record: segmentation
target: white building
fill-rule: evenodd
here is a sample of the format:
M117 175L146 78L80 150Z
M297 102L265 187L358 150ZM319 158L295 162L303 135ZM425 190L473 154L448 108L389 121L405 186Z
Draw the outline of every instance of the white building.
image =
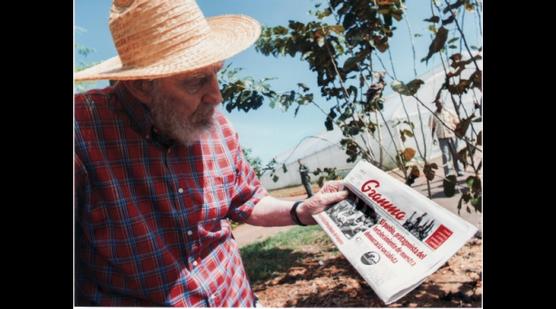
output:
M382 112L387 121L386 125L379 116L380 129L375 131L375 137L358 135L359 143L364 138L375 155L375 159L379 161L381 149L383 166L387 169L395 167L394 157L396 153L394 145L388 133L387 126L391 131L399 151L409 147L418 150L415 159L419 159L419 150L429 160L440 156L440 150L438 145L432 145L432 135L428 123L431 113L435 108L433 102L438 91L444 82L445 76L443 68L440 66L418 77L425 82L415 96L432 111L428 110L413 97L401 96L397 93L390 94L384 98L384 108ZM346 163L347 157L339 142L343 137L340 128L336 128L332 131L324 131L317 136L305 137L298 145L274 157L278 163L276 174L279 178L278 182L273 182L268 171L260 177L262 182L267 189L276 189L300 184L301 180L298 169L298 159L312 171L318 168L335 167L340 175L350 170L356 163ZM475 136L482 128L482 117L480 110L476 109L474 104L482 101L482 93L475 88L462 95L462 106L459 111L462 118L466 118L474 113L480 121L472 123L467 132L468 137ZM418 148L413 137L406 138L404 143L400 137L400 130L408 128L407 124L395 125L400 122L406 121L409 119L415 126L414 131L418 146ZM441 97L446 108L454 110L453 104L448 91L444 90ZM469 68L462 73L462 78L468 78L474 71L473 66L468 65ZM383 141L383 147L380 147L377 140L379 136L378 131ZM458 148L464 148L466 143L459 141ZM287 172L282 171L282 163L286 164ZM482 71L482 61L478 60L478 65ZM316 181L317 177L311 174L312 180ZM419 113L423 121L419 121ZM457 103L460 99L455 97Z

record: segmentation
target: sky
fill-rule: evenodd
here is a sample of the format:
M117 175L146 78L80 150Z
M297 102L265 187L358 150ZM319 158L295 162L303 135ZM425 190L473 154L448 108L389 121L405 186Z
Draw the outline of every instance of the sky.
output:
M230 113L221 108L237 130L243 147L252 149L252 154L262 159L263 163L270 161L273 157L297 145L303 138L316 135L325 130L324 123L325 115L314 106L310 105L300 109L296 117L293 108L286 112L271 108L266 104L260 108L247 113L235 110ZM265 56L256 52L253 46L225 62L243 69L238 76L251 76L257 79L268 77L277 78L269 82L273 89L278 92L296 89L297 82L302 82L312 88L317 103L326 106L316 83L316 73L310 71L308 65L297 58ZM308 11L313 8L314 0L198 0L197 2L206 17L225 14L243 14L255 18L264 26L287 25L289 20L305 22L313 19ZM112 0L74 0L74 25L80 29L75 31L75 43L95 50L84 58L76 54L76 64L82 61L88 63L102 61L117 55L108 26L108 18ZM432 39L431 34L427 29L429 24L422 20L431 17L430 1L426 0L407 0L405 16L409 23L412 33L422 35L418 37L413 36L416 52L416 71L419 76L440 63L437 57L432 57L427 66L419 61L427 54L429 45ZM411 42L407 24L403 21L393 23L397 28L389 43L395 70L399 80L407 82L415 78ZM475 14L466 14L463 25L470 45L482 46L478 19ZM381 57L389 71L391 67L388 55L384 53ZM107 86L107 82L103 81L96 84L99 88Z

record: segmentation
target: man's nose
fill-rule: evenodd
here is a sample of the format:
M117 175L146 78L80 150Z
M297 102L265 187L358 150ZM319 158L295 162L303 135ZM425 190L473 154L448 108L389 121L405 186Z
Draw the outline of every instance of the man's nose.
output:
M204 102L206 103L215 105L221 103L223 100L218 81L217 74L213 74L209 85L209 88L205 96L205 98Z

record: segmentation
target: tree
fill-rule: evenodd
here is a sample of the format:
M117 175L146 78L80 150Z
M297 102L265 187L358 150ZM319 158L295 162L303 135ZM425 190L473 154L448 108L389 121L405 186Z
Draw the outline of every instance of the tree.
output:
M409 120L400 123L399 127L402 144L395 141L394 132L387 126L383 126L387 132L381 132L381 123L387 123L383 113L383 91L388 84L399 94L404 105L403 97L411 96L417 100L422 108L432 113L433 102L423 102L415 95L424 82L416 79L405 82L397 80L393 64L391 72L382 64L381 55L390 55L389 43L397 24L403 20L405 11L404 0L355 0L350 1L332 0L315 3L314 20L306 23L290 20L288 25L263 28L262 34L256 45L257 51L265 55L298 57L309 64L310 70L316 73L317 82L321 95L328 102L317 104L311 89L301 82L297 84L299 88L279 94L273 91L265 84L266 80L256 82L251 79L241 82L223 83L223 92L227 111L237 108L246 111L261 106L266 99L271 106L280 106L284 109L295 108L295 115L303 106L316 105L324 114L324 127L330 131L336 126L341 129L344 137L340 142L350 162L363 158L382 168L385 154L382 146L377 154L371 147L369 141L375 139L381 147L385 142L383 134L392 141L397 155L393 158L407 182L421 176L421 170L426 178L430 193L430 182L435 176L436 164L427 161L427 149L425 143L416 139L414 130L423 128L423 117L417 125ZM475 132L470 122L482 120L476 113L481 113L482 99L477 101L476 110L467 112L462 106L461 95L469 91L482 91L482 73L477 63L480 58L481 48L469 46L458 16L464 16L467 11L481 15L481 6L476 0L456 0L452 2L430 0L432 17L426 20L433 37L425 57L420 60L426 63L433 57L440 57L445 73L445 82L438 91L435 102L442 93L448 92L461 124L454 130L458 138L465 142L466 148L459 152L458 160L474 169L475 175L467 178L466 187L458 187L461 194L460 205L470 203L476 211L481 211L481 182L480 173L483 161L475 162L476 153L481 153L481 132ZM461 74L465 68L474 67L475 71L469 78L463 78ZM417 149L403 146L407 138L413 138ZM449 55L449 50L458 48L459 40L459 51ZM411 160L418 155L423 164ZM382 67L380 71L374 60L378 59ZM463 48L471 57L464 57Z
M76 55L85 58L92 53L96 51L92 48L87 47L81 44L76 42L74 46L75 51ZM81 82L75 82L75 91L78 93L83 92L89 89L95 82L85 82L79 81ZM98 63L96 62L85 62L81 59L74 67L75 72L81 71ZM86 29L83 28L76 25L75 30L76 34L86 32Z
M262 162L260 158L252 154L252 149L248 148L242 148L243 153L245 158L249 163L250 165L254 170L257 176L259 177L262 175L263 169Z

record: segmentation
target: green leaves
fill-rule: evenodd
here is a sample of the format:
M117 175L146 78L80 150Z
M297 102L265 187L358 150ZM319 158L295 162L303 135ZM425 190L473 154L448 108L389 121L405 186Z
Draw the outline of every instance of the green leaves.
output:
M464 170L466 169L468 164L467 159L468 156L467 156L469 149L466 147L456 153L456 159L462 163L463 164L463 168Z
M331 25L326 27L327 31L328 29L328 33L333 32L340 35L341 34L344 32L344 27L341 25Z
M423 171L427 179L427 180L431 181L434 179L435 175L435 170L438 169L438 165L435 163L431 163L433 164L425 164Z
M359 155L361 151L360 146L351 138L345 138L341 140L340 141L340 145L345 149L347 156L348 154L348 158L345 162L355 162L359 156Z
M373 38L371 42L370 40L371 45L383 53L389 48L388 41L387 43L388 38L386 37L373 36Z
M219 83L221 87L221 92L223 99L223 103L227 111L231 112L235 109L247 112L253 109L257 109L262 106L265 99L269 99L271 107L275 107L276 103L282 103L278 94L272 90L269 84L268 85L269 78L259 80L255 80L249 76L241 78L238 77L238 73L243 69L239 68L231 68L231 63L219 73ZM288 104L284 107L287 111ZM292 100L295 99L295 92L294 97Z
M346 124L344 124L341 126L344 136L355 136L362 132L365 127L365 123L361 120L352 120Z
M474 207L475 211L482 212L482 184L480 176L470 176L466 179L466 183L468 190L462 198L466 202L468 202ZM470 212L470 210L467 211Z
M278 26L271 29L273 33L273 34L278 35L285 35L289 33L288 29L282 26Z
M299 83L296 85L301 88L303 92L306 92L311 89L308 87L303 83Z
M458 124L454 130L455 134L460 138L463 138L465 135L469 126L473 119L474 119L475 115L474 114L466 118L462 119Z
M443 20L442 21L442 26L448 25L448 24L452 23L455 19L455 15L450 15L447 19Z
M328 131L332 131L333 129L333 122L337 115L335 111L335 107L332 107L330 110L328 115L324 123L325 126Z
M354 25L356 18L355 14L351 13L349 13L344 16L344 18L342 24L344 28L344 29L348 29Z
M329 8L327 8L323 10L316 11L314 15L319 19L323 19L331 15L332 13L331 9Z
M420 172L417 166L416 167L415 165L411 167L410 174L412 176L415 178L419 177L420 176Z
M262 174L263 169L262 165L262 162L260 158L253 155L252 154L252 149L242 147L242 151L245 158L249 163L249 164L253 169L259 178Z
M453 94L456 95L461 95L467 92L471 85L471 81L470 80L461 78L457 84L451 84L447 86L448 91Z
M427 19L424 19L424 21L434 23L436 23L440 21L440 17L436 16L433 15L433 16Z
M480 70L476 70L470 77L469 79L471 82L471 87L475 87L482 91L482 73Z
M348 157L348 162L355 162L359 157L375 160L374 153L354 138L363 132L373 134L378 127L375 113L383 109L385 83L383 77L372 78L378 67L371 56L372 52L387 52L390 47L389 40L395 33L395 26L404 16L403 0L362 1L329 0L319 2L313 12L313 20L306 22L291 21L286 25L274 27L265 27L256 45L257 50L265 55L298 57L307 64L316 77L316 82L324 99L319 105L325 112L324 126L328 130L333 130L335 126L340 128L344 137L340 142ZM225 107L232 109L255 108L261 104L261 99L270 99L271 105L286 110L292 106L296 116L302 106L313 102L314 97L307 85L298 83L294 90L277 94L264 87L255 88L256 82L252 80L244 84L228 82L227 86L231 87L225 95L233 98L233 102ZM429 43L426 55L421 61L426 63L437 53L459 48L465 35L455 29L464 4L466 9L474 8L470 0L435 0L434 6L443 11L433 10L436 14L425 20L433 38ZM481 57L464 60L462 55L456 53L450 57L452 69L446 75L446 81L438 90L437 99L443 91L456 95L466 93L472 88L482 89L482 71L472 67L470 77L461 78L470 63ZM416 96L423 85L423 80L416 79L405 83L396 80L390 84L394 91L405 96ZM410 173L413 178L421 172L417 167L407 163L415 158L415 148L398 148L395 160L406 169L412 167ZM409 138L414 138L415 126L408 122L408 126L398 127L399 136L405 144ZM459 201L480 206L480 193L470 191ZM433 179L438 168L437 164L426 164L422 171L429 181ZM470 119L464 119L456 129L458 136L467 136ZM473 156L474 149L471 144L457 157L465 162ZM481 134L472 142L481 144ZM450 189L455 193L455 183ZM471 47L478 50L482 48Z
M448 30L444 27L440 27L436 33L436 35L429 47L429 50L427 56L420 61L422 62L424 61L428 62L428 61L432 56L443 48L446 42L448 34Z
M352 71L357 68L357 63L361 60L359 57L355 56L347 59L344 63L343 69L345 72L349 72Z
M468 0L458 0L451 4L447 5L445 9L444 7L443 13L447 13L451 10L454 10L458 8L464 4Z
M420 79L415 79L408 83L407 85L400 81L395 81L390 84L391 88L396 92L406 96L412 96L416 94L418 90L424 83L424 81Z
M323 187L324 181L331 180L335 180L339 179L338 175L336 173L336 167L332 168L331 168L326 167L321 170L321 168L318 168L312 172L315 176L322 175L318 178L317 182L319 186L319 187Z
M406 140L406 136L411 137L413 137L414 136L412 131L411 131L407 129L403 129L405 130L400 130L400 136L403 142L407 141Z

